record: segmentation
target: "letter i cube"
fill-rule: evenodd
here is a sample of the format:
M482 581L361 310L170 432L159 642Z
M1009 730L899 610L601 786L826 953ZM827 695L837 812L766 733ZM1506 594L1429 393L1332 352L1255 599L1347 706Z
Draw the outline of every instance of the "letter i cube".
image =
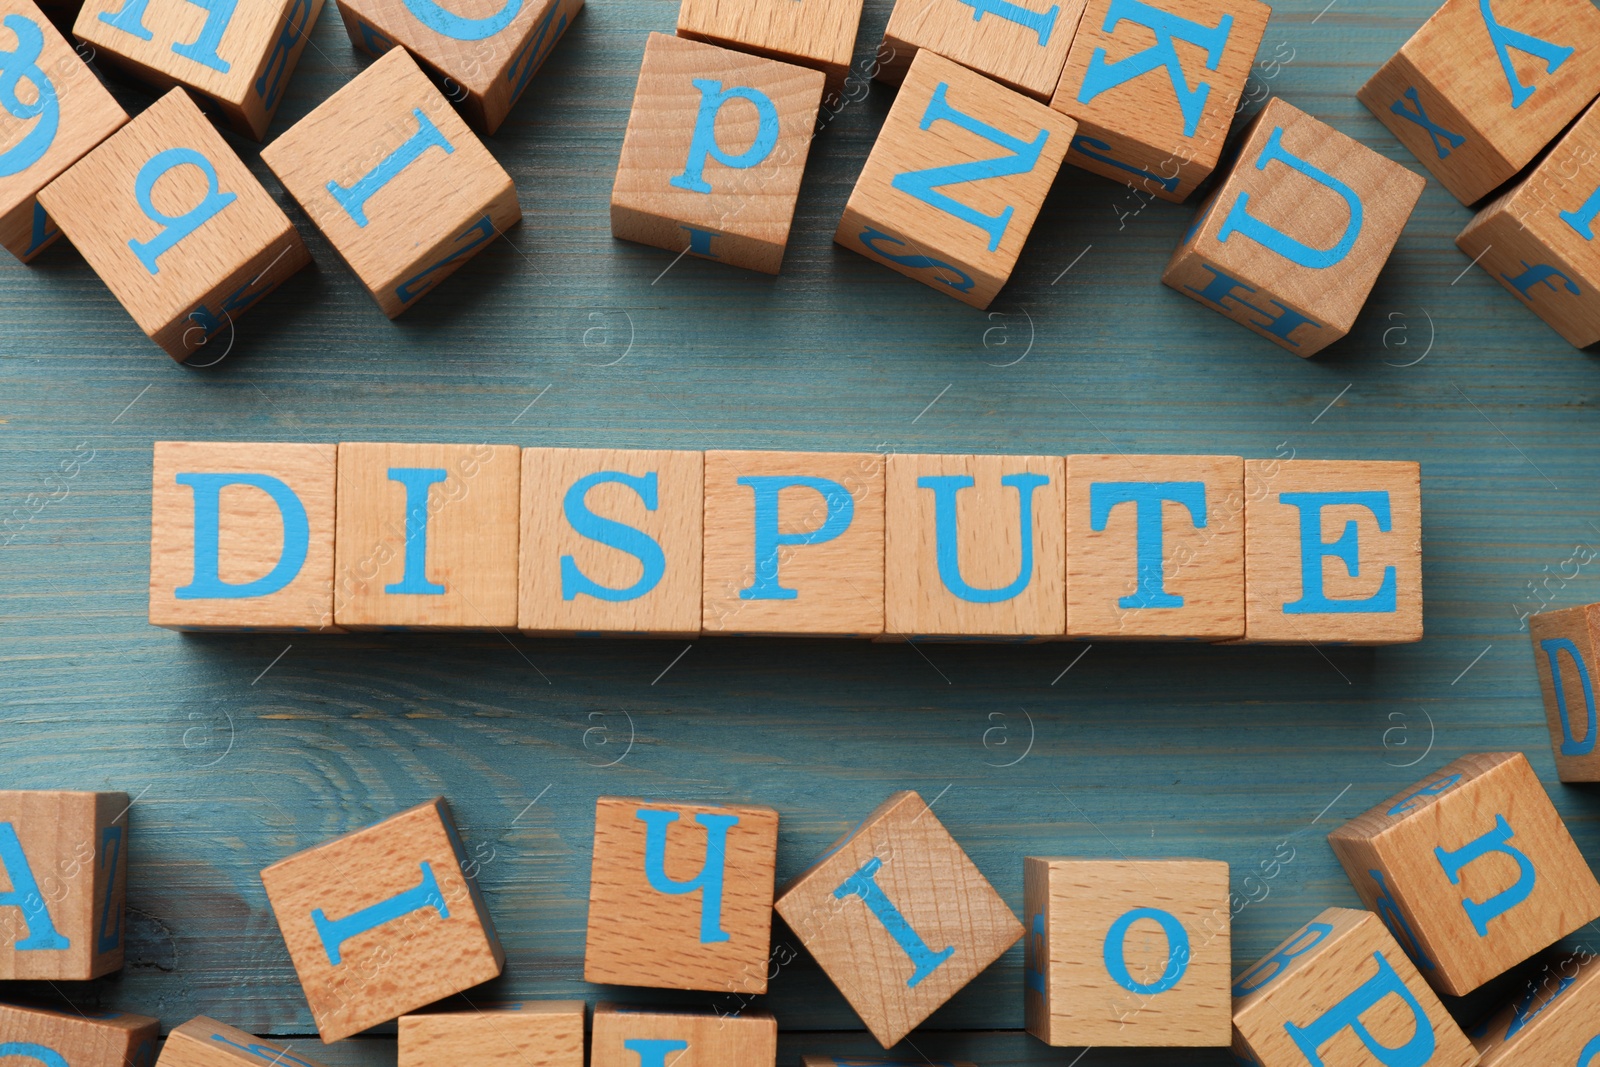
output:
M1512 1002L1470 1033L1481 1056L1478 1067L1543 1067L1550 1064L1590 1067L1600 1059L1600 958L1587 951L1553 960L1526 982Z
M262 159L321 230L389 317L395 317L522 218L513 181L406 52L396 49L383 56L262 150Z
M18 1004L0 1003L0 1048L9 1057L51 1067L154 1067L161 1028L159 1019L114 1011L95 1012L59 1011Z
M823 90L824 78L820 72L699 42L653 33L648 39L611 198L612 233L616 237L772 274L779 273Z
M123 915L127 873L128 797L125 793L36 790L0 790L0 872L8 889L0 895L0 980L88 980L122 968L124 956Z
M835 242L975 307L986 309L1010 276L1074 134L1076 123L1058 112L925 49L917 53L852 192L835 235Z
M458 1067L469 1063L476 1067L584 1067L586 1002L579 1000L533 1000L499 1004L474 1003L469 1011L432 1010L402 1016L398 1022L398 1067Z
M220 333L231 345L240 315L310 260L304 244L286 215L182 90L174 88L38 193L40 203L149 337L178 361L186 361Z
M1169 262L1162 279L1170 287L1301 356L1310 356L1349 333L1425 186L1425 179L1278 98L1272 99L1250 127L1232 171L1211 194Z
M1084 8L1083 0L911 0L896 0L877 56L879 81L901 85L913 60L926 49L1039 101L1048 101L1059 80Z
M336 1041L498 976L505 956L475 880L467 870L465 849L443 797L278 861L261 872L263 884L323 1042Z
M884 1048L890 1048L1014 944L1024 931L1013 913L917 793L896 792L781 890L775 907Z
M1596 706L1597 654L1600 649L1600 604L1538 613L1528 623L1559 780L1566 782L1600 782L1600 754L1596 750L1597 728Z
M747 1009L732 1013L687 1009L655 1009L599 1003L594 1011L590 1067L775 1067L778 1031L775 1018L765 1011Z
M262 1067L268 1065L295 1067L322 1067L317 1062L293 1051L286 1046L256 1037L242 1030L203 1016L197 1016L169 1032L156 1067Z
M1600 916L1600 887L1523 754L1519 753L1466 755L1329 834L1329 842L1366 906L1377 913L1432 986L1449 995L1464 995Z

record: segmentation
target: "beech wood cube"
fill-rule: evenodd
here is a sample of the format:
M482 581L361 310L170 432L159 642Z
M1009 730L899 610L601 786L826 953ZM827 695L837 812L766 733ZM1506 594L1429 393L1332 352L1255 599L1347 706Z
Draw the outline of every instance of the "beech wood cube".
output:
M797 4L787 0L683 0L679 9L677 35L822 71L829 94L841 91L848 72L863 8L863 0L824 0Z
M1600 604L1538 613L1527 620L1559 779L1565 782L1600 782L1600 753L1596 752L1597 729L1595 687L1600 675Z
M398 1067L585 1067L585 1023L588 1005L583 1000L531 1000L501 1004L477 1004L467 1011L431 1011L401 1016L398 1022Z
M879 51L878 79L893 85L901 84L915 59L924 49L969 68L1017 92L1045 102L1055 91L1086 4L1081 0L896 0Z
M0 1048L7 1056L59 1067L63 1063L75 1067L154 1067L161 1028L160 1019L115 1011L63 1011L9 1002L0 1004Z
M628 1007L602 1002L595 1006L589 1067L775 1067L778 1026L773 1015L753 1008L730 1014L690 1009Z
M168 1033L156 1067L259 1067L263 1064L290 1065L294 1067L321 1067L321 1065L281 1044L257 1037L242 1030L203 1016L197 1016Z
M1481 1026L1469 1032L1480 1054L1479 1067L1542 1067L1553 1064L1587 1067L1600 1059L1600 958L1588 952L1561 957L1528 982L1513 1000Z

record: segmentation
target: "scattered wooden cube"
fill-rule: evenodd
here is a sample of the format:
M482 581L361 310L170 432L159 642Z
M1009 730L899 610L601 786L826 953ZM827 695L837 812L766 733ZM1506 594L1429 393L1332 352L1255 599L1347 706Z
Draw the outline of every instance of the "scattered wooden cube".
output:
M654 802L632 798L600 797L597 802L584 972L587 982L725 992L747 996L766 993L779 814L772 807Z
M1596 752L1597 726L1595 688L1600 679L1600 604L1542 612L1527 619L1559 780L1566 782L1600 782L1600 752Z
M1474 203L1515 175L1600 93L1600 13L1586 0L1447 0L1357 93L1358 99L1464 204Z
M221 334L231 346L237 317L311 259L290 220L181 88L172 90L38 192L40 203L150 338L181 363Z
M532 1000L504 1004L474 1005L472 1010L427 1012L400 1016L398 1023L398 1067L545 1067L584 1067L586 1002L581 1000Z
M986 308L1009 278L1077 127L1072 119L925 49L917 53L850 196L834 241L975 307ZM953 9L957 0L935 0Z
M1073 637L1238 639L1245 635L1245 612L1243 459L1223 456L1160 456L1074 455L1067 458L1067 635Z
M1267 26L1272 8L1258 0L1186 0L1181 4L1150 5L1140 0L1089 0L1050 106L1072 117L1078 124L1066 162L1172 202L1183 202L1216 167Z
M476 882L465 869L465 851L444 798L439 798L281 860L260 872L266 892L323 1042L336 1041L496 977L503 967L504 954Z
M1058 85L1086 0L1001 0L896 0L879 51L877 78L889 84L901 84L915 58L925 50L965 66L1017 92L1047 102Z
M819 71L654 32L648 39L611 197L611 230L615 237L768 273L779 273L824 86L824 77Z
M1464 755L1416 785L1330 833L1329 842L1366 906L1378 914L1430 983L1444 993L1462 996L1600 916L1600 887L1526 759L1517 752Z
M705 453L704 523L703 630L709 633L786 634L870 636L883 632L884 522L884 456L873 453L804 453L713 451Z
M733 1015L689 1009L625 1007L603 1002L595 1005L590 1067L774 1067L776 1060L777 1026L774 1016L761 1010L745 1010Z
M1420 467L1412 462L1273 460L1245 460L1246 641L1262 643L1319 643L1378 644L1414 642L1422 638Z
M1116 861L1026 857L1024 870L1025 914L1029 923L1024 981L1027 1030L1052 1046L1227 1046L1231 1044L1229 867L1226 862L1195 860Z
M1350 332L1426 183L1423 178L1276 97L1265 106L1248 131L1233 170L1211 194L1166 267L1164 283L1300 356L1311 356Z
M1589 1066L1600 1058L1600 959L1588 951L1560 958L1526 983L1515 998L1485 1024L1470 1033L1480 1054L1479 1067L1543 1067L1550 1064Z
M262 159L321 230L390 318L396 317L522 218L514 182L407 53L396 48L383 56L261 151Z
M1022 925L918 794L904 790L893 795L779 892L776 909L885 1049L894 1045L1022 937Z
M1266 1067L1353 1067L1377 1063L1390 1067L1471 1067L1478 1062L1474 1047L1374 914L1356 909L1328 908L1236 979L1233 988L1234 1054L1240 1062Z
M73 1067L154 1067L161 1028L159 1019L115 1011L60 1011L38 1006L0 1002L0 1054L54 1067L69 1063Z
M893 455L888 460L886 495L885 612L887 633L896 635L1051 636L1065 633L1065 461L1060 456Z
M828 93L841 92L851 64L854 44L863 8L863 0L821 0L814 4L796 4L786 0L682 0L677 23L678 36L793 63L824 72Z
M338 446L338 505L334 586L335 620L346 628L513 629L517 626L520 457L517 446L369 443L344 443Z
M315 1062L281 1044L257 1037L244 1031L204 1016L198 1016L169 1032L156 1067L261 1067L262 1063L305 1067L322 1067Z

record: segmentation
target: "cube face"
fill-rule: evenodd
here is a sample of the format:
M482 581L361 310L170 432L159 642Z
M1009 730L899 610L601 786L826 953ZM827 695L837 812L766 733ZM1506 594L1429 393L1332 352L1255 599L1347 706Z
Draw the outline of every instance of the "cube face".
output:
M777 1025L773 1015L753 1009L729 1015L689 1010L634 1008L599 1002L594 1010L590 1067L773 1067L776 1061Z
M1358 98L1463 203L1472 204L1515 175L1600 93L1600 13L1583 0L1448 0L1358 92Z
M1364 902L1382 918L1433 987L1453 995L1464 995L1600 915L1600 887L1522 753L1464 755L1411 789L1333 831L1328 840Z
M1309 357L1349 332L1421 194L1426 180L1276 97L1267 104L1250 129L1233 170L1210 197L1165 269L1164 283L1297 354Z
M528 1001L491 1005L476 1005L472 1011L435 1011L401 1016L398 1023L398 1067L457 1067L468 1062L477 1067L584 1067L586 1001Z
M1385 644L1421 640L1422 629L1420 468L1414 462L1251 460L1245 462L1246 566L1246 641L1265 643L1316 643Z
M866 453L711 452L705 453L703 615L704 632L873 636L884 631L884 456Z
M1066 162L1171 201L1181 202L1215 169L1272 10L1256 0L1157 0L1089 0L1051 105L1078 122ZM1177 40L1191 47L1179 52ZM1192 57L1186 71L1185 53Z
M1047 636L1064 634L1066 629L1065 564L1065 461L1057 456L895 455L888 462L885 574L886 632L899 635Z
M1513 1000L1474 1033L1474 1042L1481 1056L1480 1067L1540 1067L1547 1064L1573 1064L1584 1067L1600 1056L1600 961L1589 953L1557 959L1535 980L1530 980Z
M1017 941L1023 931L1018 920L916 792L894 793L856 828L781 890L775 907L885 1049L894 1045Z
M127 873L128 797L122 792L0 790L0 863L8 889L0 903L0 979L87 980L121 968L124 960L123 917ZM21 1026L30 1016L19 1015L5 1024Z
M917 53L852 192L834 241L975 307L986 308L1010 276L1076 128L1071 119L925 49ZM934 0L955 6L957 0Z
M204 347L209 337L232 330L235 319L310 260L306 248L285 214L181 89L175 89L127 124L39 193L40 203L147 334L174 358L183 361Z
M600 797L597 804L584 975L588 982L715 991L751 996L766 992L778 821L778 813L770 808L745 805L720 806L652 802L630 798Z
M264 1063L291 1063L301 1067L321 1067L317 1063L283 1045L263 1039L231 1026L200 1015L169 1032L156 1067L260 1067Z
M9 1055L46 1063L67 1063L74 1067L154 1067L161 1028L159 1019L112 1011L85 1015L76 1011L64 1012L6 1002L0 1005L0 1037Z
M1067 635L1072 637L1237 639L1244 636L1244 462L1240 457L1077 455L1067 457Z
M1600 753L1596 753L1597 730L1595 692L1595 680L1600 671L1600 637L1600 604L1535 614L1528 622L1558 776L1564 782L1600 782Z
M386 314L394 318L522 217L512 180L405 51L398 49L388 52L262 151L262 158L344 258Z
M877 77L893 84L899 83L923 49L967 67L1017 92L1047 102L1058 83L1085 6L1084 0L1054 0L1046 7L1036 2L1014 3L1003 0L896 0L879 53L883 57Z
M516 627L520 476L520 450L515 446L343 443L339 444L338 509L334 593L336 622L349 628L506 629Z
M522 450L519 626L525 633L557 635L609 632L696 636L700 631L704 468L701 452L527 448Z
M335 1041L498 976L505 958L475 881L465 872L466 852L442 797L280 861L261 872L263 884L323 1041Z
M794 4L784 0L685 0L680 7L677 30L679 36L786 61L824 72L829 91L841 90L850 66L855 38L862 14L863 0L822 0L814 5Z

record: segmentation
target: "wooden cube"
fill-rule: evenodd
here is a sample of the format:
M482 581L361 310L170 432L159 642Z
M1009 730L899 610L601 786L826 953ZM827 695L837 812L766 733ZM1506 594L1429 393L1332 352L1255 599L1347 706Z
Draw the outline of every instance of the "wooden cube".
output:
M527 448L522 450L519 627L528 634L628 633L661 636L697 636L700 629L704 476L702 452L599 449Z
M1245 460L1246 641L1260 643L1309 643L1386 644L1418 641L1422 636L1420 467L1412 462L1273 460Z
M1237 639L1245 635L1244 496L1243 459L1223 456L1159 456L1075 455L1067 458L1067 634L1071 637Z
M819 71L655 32L649 35L611 197L611 225L615 237L768 273L779 273L825 82Z
M198 5L187 0L83 0L73 27L73 34L93 47L96 60L161 91L177 85L190 91L234 130L258 141L263 140L323 5L323 0L216 0Z
M439 798L286 858L261 871L262 882L323 1041L333 1042L494 978L503 968L504 954L476 882L467 870L465 850L444 798Z
M678 36L785 61L821 71L825 76L828 93L841 92L851 64L855 39L863 8L863 0L819 0L814 4L796 4L788 0L682 0L677 23Z
M627 1007L603 1002L595 1005L590 1067L774 1067L776 1060L777 1028L775 1017L765 1011L747 1009L731 1015L690 1009Z
M914 59L852 192L835 235L836 242L977 308L986 308L1009 278L1073 136L1076 123L1051 109L925 49ZM953 7L957 0L935 0Z
M10 1057L58 1067L64 1063L77 1067L153 1067L161 1030L160 1019L115 1011L62 1011L14 1003L0 1003L0 1050Z
M1212 193L1166 267L1163 282L1300 356L1312 356L1350 331L1424 187L1426 180L1276 97L1267 104L1249 130L1233 170Z
M1028 1032L1053 1046L1227 1046L1231 1044L1229 867L1225 862L1194 860L1117 861L1027 857L1024 872L1025 911L1029 925L1025 970L1025 1006Z
M801 1061L803 1067L928 1067L928 1061L924 1060L919 1061L868 1059L856 1057L844 1058L832 1056L804 1055ZM976 1067L976 1065L965 1061L937 1061L935 1067Z
M236 318L311 259L290 220L184 92L175 88L94 149L38 193L40 203L150 338L181 363L220 333L231 343Z
M1369 1065L1433 1067L1470 1067L1477 1063L1477 1051L1374 914L1356 909L1328 908L1236 979L1233 988L1234 1053L1240 1062L1265 1067L1365 1067Z
M0 45L8 54L7 77L14 78L6 95L7 133L0 151L0 245L18 259L27 263L60 235L37 200L39 190L128 121L128 117L33 0L0 0ZM18 93L22 84L32 96L26 104Z
M781 890L775 907L883 1047L890 1048L1015 943L1024 932L1016 917L916 792L896 792Z
M1480 1054L1479 1067L1542 1067L1553 1064L1587 1067L1600 1058L1600 969L1600 958L1587 951L1558 959L1525 984L1515 999L1470 1034Z
M878 79L890 84L901 84L916 57L926 50L969 68L1017 92L1047 102L1055 90L1085 8L1085 0L1000 0L896 0L879 51Z
M407 53L396 48L382 57L262 150L262 158L337 250L389 318L395 317L522 218L514 182Z
M1359 91L1357 97L1463 204L1472 204L1515 175L1600 93L1600 15L1587 0L1447 0Z
M149 603L149 622L178 630L236 630L333 631L333 580L337 446L332 444L158 442L154 444Z
M886 633L908 636L1059 636L1065 632L1065 462L1061 456L893 455L888 458L885 575Z
M1600 752L1596 752L1597 727L1595 687L1600 677L1600 604L1538 613L1527 620L1533 649L1558 776L1564 782L1600 782Z
M703 632L865 636L882 634L884 613L884 456L868 453L710 452L705 453L704 523Z
M601 797L597 802L584 971L586 982L727 992L747 996L766 993L779 812L769 807L652 802L633 798Z
M1464 995L1600 916L1600 887L1526 759L1516 752L1464 755L1416 785L1331 832L1329 842L1366 906L1379 914L1433 987L1451 995Z
M504 1004L476 1005L468 1011L434 1011L400 1016L398 1023L398 1067L554 1067L585 1067L585 1000L531 1000Z
M513 629L517 626L520 457L517 446L356 443L339 444L338 506L334 585L335 619L340 626L356 629Z
M0 790L0 870L8 890L0 895L0 979L88 980L122 968L124 955L123 916L127 871L128 796L124 793L45 790Z
M244 1031L204 1016L197 1016L168 1033L156 1067L259 1067L263 1064L287 1064L293 1067L321 1067L317 1063L281 1044L257 1037Z
M1185 0L1181 3L1147 3L1142 0L1089 0L1050 106L1072 117L1078 125L1066 162L1176 203L1184 200L1216 167L1272 11L1260 0Z

